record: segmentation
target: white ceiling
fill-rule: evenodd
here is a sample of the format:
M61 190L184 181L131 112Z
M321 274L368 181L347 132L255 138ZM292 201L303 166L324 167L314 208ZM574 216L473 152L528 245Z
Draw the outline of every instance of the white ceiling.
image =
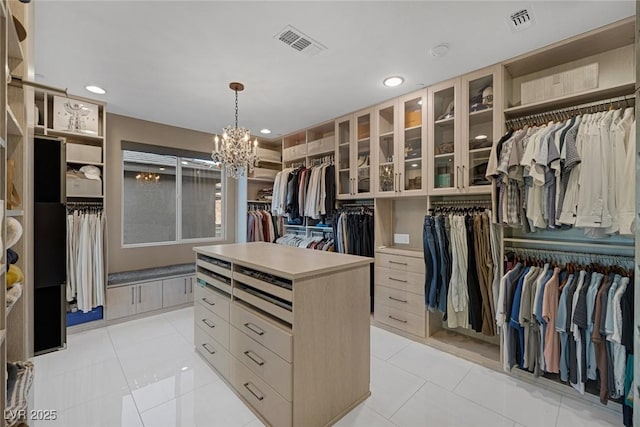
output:
M105 100L110 112L212 133L233 122L234 100L227 83L235 80L245 83L246 89L240 95L240 124L255 132L264 127L273 129L272 137L294 131L508 58L632 15L636 12L634 1L408 1L286 1L74 1L38 0L35 4L35 66L38 81L55 86L68 88L70 93ZM306 57L272 38L288 23L329 48L318 56ZM536 25L522 32L511 33L506 17L524 7L534 10ZM382 78L401 74L406 80L403 86L392 89L382 86ZM429 56L429 48L441 43L450 44L450 52L440 59ZM105 96L92 95L83 88L88 84L97 84L109 91Z

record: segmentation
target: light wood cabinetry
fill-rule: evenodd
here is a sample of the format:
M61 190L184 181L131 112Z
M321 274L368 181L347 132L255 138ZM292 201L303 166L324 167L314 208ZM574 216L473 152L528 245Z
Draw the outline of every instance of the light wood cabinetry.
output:
M455 195L479 193L491 193L490 182L485 178L486 168L492 144L501 136L502 126L500 119L502 112L502 76L500 66L493 66L429 87L429 141L430 172L429 195Z
M335 120L336 147L335 152L337 198L343 200L361 198L370 198L374 191L374 173L372 173L372 110L364 110Z
M277 426L321 426L333 424L369 395L370 354L369 323L369 259L334 253L306 251L300 249L257 242L246 244L223 245L195 248L199 276L196 288L196 349L232 386L243 399L266 424Z
M425 337L426 329L425 300L425 267L422 252L405 250L380 248L375 253L375 279L374 320L404 332L423 338Z
M188 303L193 301L193 296L194 276L187 276L183 277L180 277L162 280L162 296L163 306L166 307Z
M189 275L148 281L124 284L125 285L108 287L106 293L106 319L111 320L185 304L192 303L197 292L195 288L195 276Z
M375 197L398 197L427 195L426 183L423 179L426 168L425 156L427 152L426 122L427 89L412 93L376 107L375 137L377 142L377 150L375 154L375 169L377 176Z

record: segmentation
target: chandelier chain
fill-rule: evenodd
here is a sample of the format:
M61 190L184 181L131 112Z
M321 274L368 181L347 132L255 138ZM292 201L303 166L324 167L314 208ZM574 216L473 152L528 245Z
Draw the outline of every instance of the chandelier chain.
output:
M235 127L237 130L238 126L238 92L239 91L235 90Z

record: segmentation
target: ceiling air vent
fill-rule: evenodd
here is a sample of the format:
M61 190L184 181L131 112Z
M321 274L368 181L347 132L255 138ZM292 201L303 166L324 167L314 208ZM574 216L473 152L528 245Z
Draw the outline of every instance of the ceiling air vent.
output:
M522 9L510 15L508 19L509 26L512 32L517 32L525 30L529 28L533 25L535 21L533 11L529 8L525 9Z
M312 56L316 55L322 51L328 48L300 31L291 25L288 25L273 37L291 48L308 56Z

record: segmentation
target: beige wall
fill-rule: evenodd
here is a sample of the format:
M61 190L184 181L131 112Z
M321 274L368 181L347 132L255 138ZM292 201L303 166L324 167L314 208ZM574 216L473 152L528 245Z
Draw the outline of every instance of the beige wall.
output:
M107 139L106 146L107 158L106 189L108 228L108 272L110 273L192 262L194 258L193 247L208 244L206 243L166 245L154 247L122 248L122 224L121 211L122 189L122 169L121 140L155 145L172 147L203 152L210 152L212 148L211 135L206 133L161 124L113 114L107 114ZM235 241L235 202L236 190L235 180L229 179L227 183L226 216L227 230L227 241L231 242Z

